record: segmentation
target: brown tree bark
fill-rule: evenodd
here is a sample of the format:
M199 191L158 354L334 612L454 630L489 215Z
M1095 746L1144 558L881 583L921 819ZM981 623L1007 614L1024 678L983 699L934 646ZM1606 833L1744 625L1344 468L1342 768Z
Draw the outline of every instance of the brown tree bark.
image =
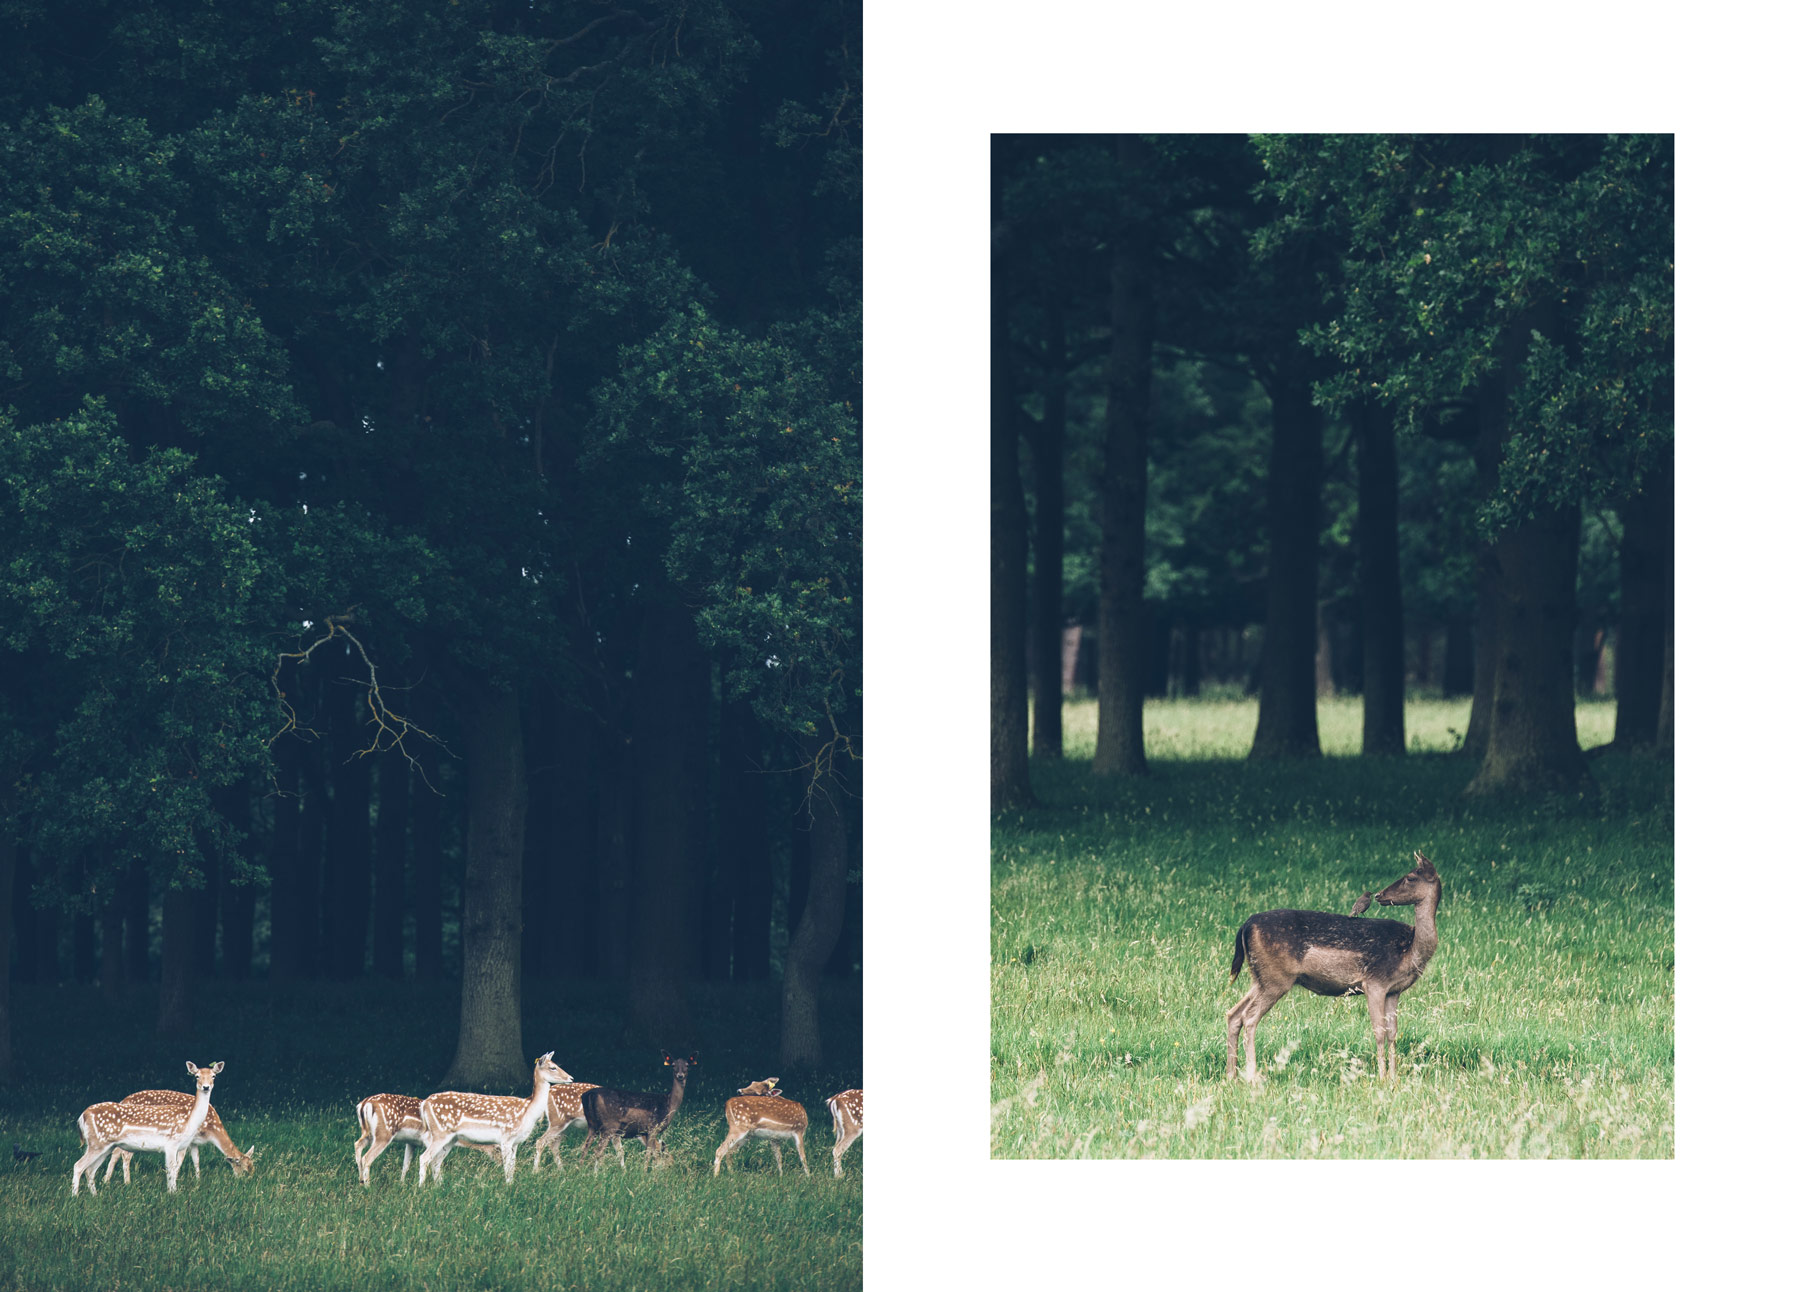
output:
M1064 310L1060 291L1052 291L1046 302L1045 365L1043 396L1044 412L1033 439L1032 458L1035 503L1033 620L1031 630L1037 668L1033 681L1032 753L1045 759L1062 757L1062 676L1064 516L1064 451L1067 415Z
M1148 448L1154 321L1151 230L1140 223L1116 231L1111 267L1111 347L1108 364L1101 500L1098 721L1094 774L1100 776L1140 775L1147 772L1143 735L1146 622L1143 600ZM1148 145L1140 136L1123 135L1115 143L1121 171L1129 177L1147 165Z
M1664 684L1665 596L1666 568L1673 558L1673 471L1663 471L1647 481L1644 493L1628 501L1623 509L1620 560L1620 617L1615 655L1614 686L1617 702L1614 746L1620 750L1649 747L1656 744Z
M780 1059L783 1069L811 1071L823 1066L824 1056L818 1017L818 987L822 973L842 931L848 858L848 842L844 790L828 776L817 782L810 800L811 816L810 863L805 905L789 943L783 974Z
M1402 755L1405 751L1404 710L1404 623L1398 545L1398 474L1393 418L1376 405L1364 404L1357 411L1358 455L1358 567L1363 639L1363 755Z
M436 981L443 976L443 894L445 783L442 759L427 750L421 753L429 785L421 784L412 796L415 909L415 977L421 981Z
M631 1024L650 1042L672 1050L689 1043L691 1027L686 990L699 965L696 919L701 854L705 844L705 726L710 677L710 663L700 648L692 615L680 605L657 603L646 607L635 678L637 689L632 741L636 764L639 811L630 930L629 1012Z
M1293 371L1285 371L1269 379L1273 433L1269 477L1269 528L1268 605L1260 666L1258 719L1250 759L1319 756L1314 664L1318 570L1318 515L1323 462L1322 413L1312 402L1311 379L1302 366Z
M1464 792L1471 796L1505 792L1572 791L1592 786L1591 777L1576 737L1572 671L1572 631L1577 611L1575 593L1580 524L1579 511L1546 512L1500 535L1493 549L1499 569L1492 724L1481 767Z
M373 968L376 975L393 980L403 977L406 855L410 815L411 766L402 757L390 753L379 767L376 839L376 863L373 932Z
M468 793L467 862L463 890L461 1011L457 1052L440 1086L445 1088L520 1087L525 1075L521 1020L522 852L528 797L519 696L515 692L477 680L465 687L458 703Z
M994 812L1032 803L1027 750L1028 694L1025 651L1026 631L1027 528L1020 471L1018 417L1008 321L1007 236L1003 224L999 136L995 136L994 154L991 158L991 215L993 222L990 275L990 802Z
M198 891L165 889L162 901L162 957L157 1034L163 1037L182 1037L192 1034L195 984L196 908L202 899Z

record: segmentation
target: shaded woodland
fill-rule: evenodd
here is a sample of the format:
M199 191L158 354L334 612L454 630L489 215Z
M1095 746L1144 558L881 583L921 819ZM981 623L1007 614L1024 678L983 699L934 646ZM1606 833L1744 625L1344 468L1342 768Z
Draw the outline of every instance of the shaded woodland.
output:
M816 995L822 976L860 974L860 9L726 0L601 7L575 0L230 5L18 4L0 71L0 764L0 1011L7 979L123 985L156 978L163 1033L186 1034L211 978L461 980L461 1039L446 1084L516 1086L525 1070L519 999L537 978L615 983L645 1044L687 1051L691 983L781 978L780 1053L797 1070L821 1064ZM0 1072L12 1058L0 1012Z
M1317 756L1316 702L1322 694L1361 694L1364 756L1403 755L1406 689L1470 696L1467 793L1579 792L1593 783L1573 730L1576 693L1617 697L1616 749L1672 749L1673 740L1673 138L1662 136L995 136L992 145L991 394L992 800L995 810L1031 803L1030 758L1060 758L1062 698L1079 689L1099 696L1095 776L1144 774L1143 701L1222 685L1251 691L1260 702L1252 759Z

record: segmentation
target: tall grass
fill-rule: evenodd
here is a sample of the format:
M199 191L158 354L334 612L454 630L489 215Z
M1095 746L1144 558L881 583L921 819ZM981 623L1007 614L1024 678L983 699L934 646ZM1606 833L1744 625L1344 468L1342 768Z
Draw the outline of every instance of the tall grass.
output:
M1007 1157L1663 1157L1673 1155L1672 772L1667 761L1610 754L1593 760L1599 791L1581 798L1469 803L1458 795L1474 770L1466 758L1436 753L1382 761L1340 756L1298 763L1246 763L1254 706L1189 702L1154 705L1146 723L1153 775L1129 782L1095 783L1081 755L1084 731L1091 751L1091 704L1069 706L1070 758L1031 768L1041 808L995 818L992 859L992 1154ZM1399 1081L1377 1083L1367 1006L1361 997L1323 998L1296 987L1258 1027L1260 1085L1224 1084L1224 1014L1248 986L1227 982L1233 933L1247 915L1281 906L1339 911L1408 870L1415 847L1434 859L1445 882L1438 954L1400 1004ZM1321 705L1322 741L1341 752L1358 724L1354 701ZM1610 705L1581 706L1585 744L1609 738ZM1408 728L1423 737L1446 724L1442 707L1412 702Z
M646 1173L640 1146L628 1145L626 1171L611 1154L598 1174L575 1156L581 1128L564 1137L566 1169L532 1173L528 1140L512 1187L485 1156L454 1149L440 1185L417 1186L417 1157L404 1180L398 1145L374 1163L370 1188L360 1186L352 1158L356 1099L383 1089L425 1095L448 1065L455 1028L455 990L359 983L293 990L267 985L214 986L201 1036L186 1045L159 1044L152 1032L154 993L142 989L123 1010L107 1008L92 988L15 988L14 1023L21 1060L17 1081L0 1089L0 1145L42 1150L42 1157L19 1166L0 1153L0 1288L159 1288L853 1288L861 1285L861 1146L850 1151L843 1180L831 1176L828 1094L861 1081L854 1067L782 1081L786 1093L809 1108L808 1178L788 1151L780 1177L765 1144L741 1147L728 1174L711 1177L713 1151L724 1137L723 1100L750 1079L777 1074L769 1035L775 988L732 986L700 995L695 1034L711 1039L666 1140L673 1162ZM192 1089L181 1062L227 1060L213 1100L238 1148L257 1147L255 1176L236 1180L214 1149L202 1149L202 1180L185 1171L177 1195L165 1192L161 1154L139 1155L129 1187L117 1175L94 1196L69 1197L71 1170L81 1150L74 1119L87 1104L145 1087ZM538 986L531 991L524 1024L531 1053L551 1049L573 1077L634 1089L667 1088L667 1070L650 1047L617 1048L618 1009L589 986ZM827 1052L860 1054L858 1010L842 990L826 999Z

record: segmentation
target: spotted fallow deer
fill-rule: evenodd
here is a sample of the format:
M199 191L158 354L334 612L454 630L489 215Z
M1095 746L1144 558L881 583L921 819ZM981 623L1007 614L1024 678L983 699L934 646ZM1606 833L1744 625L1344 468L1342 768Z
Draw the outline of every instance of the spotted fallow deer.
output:
M664 1064L672 1070L671 1089L667 1092L624 1092L597 1085L583 1093L580 1104L589 1130L581 1149L597 1151L595 1171L602 1165L605 1148L610 1144L616 1145L621 1168L625 1165L623 1142L625 1138L640 1138L645 1142L647 1171L657 1153L666 1153L660 1137L679 1109L684 1097L689 1070L698 1066L697 1056L681 1059L664 1052Z
M443 1156L456 1144L494 1144L500 1148L504 1178L509 1185L513 1180L518 1146L530 1135L538 1120L544 1116L552 1085L573 1082L573 1078L554 1063L552 1051L535 1060L532 1093L529 1099L462 1092L441 1092L422 1099L420 1111L425 1127L423 1147L420 1157L419 1182L423 1186L428 1170L441 1180Z
M727 1101L725 1111L729 1132L715 1153L715 1176L740 1144L747 1138L768 1138L780 1175L782 1167L779 1141L791 1139L805 1173L811 1174L804 1153L804 1141L808 1120L804 1107L797 1102L780 1097L775 1087L777 1079L771 1078L740 1089L740 1095Z
M863 1129L863 1091L859 1089L849 1089L827 1098L827 1104L832 1116L837 1140L833 1150L834 1174L840 1178L843 1174L841 1163L843 1155L860 1136Z
M71 1196L77 1196L84 1175L91 1193L98 1194L94 1178L112 1149L121 1145L133 1151L161 1150L164 1154L168 1192L177 1192L177 1174L192 1143L204 1123L216 1077L223 1069L222 1061L202 1068L189 1061L186 1066L196 1081L196 1095L190 1108L153 1104L99 1103L86 1108L77 1120L85 1151L74 1167Z
M255 1148L239 1153L225 1129L216 1108L209 1105L200 1129L189 1147L189 1156L195 1176L199 1175L199 1146L204 1143L212 1144L226 1159L236 1176L247 1177L253 1173ZM149 1104L188 1109L196 1096L177 1091L163 1090L137 1091L116 1102L123 1104ZM132 1153L122 1147L116 1147L110 1155L102 1181L109 1182L115 1166L122 1167L123 1183L129 1185Z
M558 1170L563 1166L560 1150L560 1139L573 1126L585 1124L581 1098L587 1091L598 1088L594 1083L571 1083L553 1086L546 1112L546 1129L537 1139L534 1155L534 1171L541 1169L541 1163L545 1150L549 1148Z
M1254 986L1229 1012L1227 1020L1227 1080L1236 1077L1239 1031L1245 1043L1245 1081L1256 1082L1254 1033L1259 1019L1296 984L1327 996L1365 995L1377 1045L1377 1076L1396 1076L1397 1011L1400 994L1420 978L1439 943L1435 917L1441 894L1441 881L1431 862L1418 852L1414 869L1374 896L1381 905L1414 905L1416 910L1414 925L1386 919L1359 918L1327 912L1283 909L1259 913L1247 919L1237 932L1231 972L1232 981L1247 960Z
M424 1124L420 1112L421 1100L416 1097L384 1093L366 1097L357 1106L358 1122L362 1132L352 1148L360 1179L365 1186L369 1184L371 1164L393 1143L401 1144L403 1151L402 1179L409 1170L414 1145L424 1145ZM469 1144L474 1148L500 1163L502 1154L495 1144Z

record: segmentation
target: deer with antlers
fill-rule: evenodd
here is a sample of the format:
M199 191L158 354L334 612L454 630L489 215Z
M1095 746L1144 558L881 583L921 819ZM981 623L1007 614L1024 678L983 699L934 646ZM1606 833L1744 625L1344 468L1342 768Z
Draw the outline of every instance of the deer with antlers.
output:
M72 1180L72 1196L78 1196L84 1175L91 1193L98 1194L94 1178L110 1151L119 1145L134 1151L160 1150L164 1153L168 1192L177 1192L177 1175L190 1146L206 1120L214 1083L223 1066L222 1061L203 1068L189 1061L186 1067L197 1083L192 1105L185 1109L165 1104L98 1103L86 1108L77 1120L85 1151L75 1165Z
M811 1174L804 1153L803 1142L809 1120L804 1107L797 1102L780 1097L776 1078L769 1078L741 1088L738 1096L727 1101L725 1111L728 1124L728 1134L715 1153L714 1175L718 1175L722 1166L745 1139L758 1138L769 1140L779 1174L783 1172L779 1141L791 1139L805 1173Z
M402 1179L409 1170L414 1145L423 1146L425 1126L420 1112L421 1100L416 1097L384 1093L367 1097L357 1104L358 1122L362 1132L352 1148L360 1179L365 1186L369 1184L371 1164L392 1144L399 1143L403 1150ZM497 1162L501 1161L500 1149L494 1144L468 1144Z
M681 1106L689 1071L698 1065L697 1056L680 1059L664 1052L664 1064L672 1069L671 1089L667 1092L623 1092L596 1085L582 1094L580 1103L589 1130L581 1148L586 1152L591 1146L600 1155L595 1164L598 1172L608 1144L616 1144L621 1167L625 1164L623 1141L627 1138L639 1138L644 1141L646 1152L646 1170L650 1169L652 1158L659 1153L666 1153L660 1137Z
M573 1078L553 1062L553 1052L547 1052L534 1062L532 1094L529 1099L462 1092L440 1092L421 1100L420 1113L425 1127L418 1182L423 1186L428 1170L441 1180L443 1157L455 1144L498 1146L505 1180L509 1185L513 1180L518 1146L530 1135L549 1104L551 1085L571 1083Z
M1365 995L1377 1045L1377 1076L1395 1077L1398 1002L1400 994L1419 980L1439 943L1434 919L1443 887L1432 862L1416 851L1414 869L1373 897L1381 905L1414 905L1414 925L1383 919L1348 917L1329 912L1284 909L1262 912L1247 919L1237 932L1230 978L1248 961L1253 981L1252 990L1227 1013L1227 1080L1236 1077L1239 1032L1245 1044L1245 1080L1256 1081L1254 1034L1259 1019L1296 984L1326 996Z
M226 1158L235 1176L246 1177L253 1173L255 1148L239 1153L225 1129L216 1108L209 1105L200 1129L189 1147L189 1155L196 1178L199 1173L200 1144L211 1144ZM146 1090L135 1092L116 1102L123 1104L161 1105L186 1110L190 1108L195 1096L171 1090ZM115 1147L108 1160L102 1182L109 1182L115 1166L122 1167L124 1185L129 1185L132 1153L123 1147Z
M829 1097L826 1101L832 1116L836 1140L833 1151L834 1175L840 1178L843 1174L841 1163L844 1154L863 1132L863 1093L861 1089L849 1089Z

